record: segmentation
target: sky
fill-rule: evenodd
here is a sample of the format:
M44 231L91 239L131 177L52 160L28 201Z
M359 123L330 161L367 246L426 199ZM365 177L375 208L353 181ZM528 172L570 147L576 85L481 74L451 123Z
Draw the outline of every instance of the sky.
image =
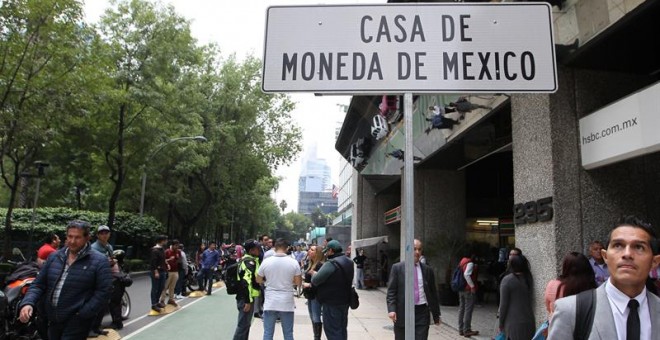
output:
M214 42L220 47L223 57L234 53L240 61L250 54L263 59L266 8L272 5L302 5L368 3L385 3L385 0L325 0L321 2L310 0L245 0L239 1L217 0L161 0L160 3L173 5L177 13L191 21L192 35L202 44ZM338 184L340 154L334 149L335 139L335 131L345 115L341 105L349 105L350 96L315 96L311 93L297 93L290 96L298 105L291 115L303 132L303 150L297 159L288 166L279 168L276 173L283 179L274 197L278 203L282 200L286 201L288 206L286 212L297 210L298 194L298 179L301 168L301 159L307 149L316 143L317 151L317 158L325 159L332 170L332 183ZM89 22L95 22L110 5L110 0L85 0L85 9L86 17Z

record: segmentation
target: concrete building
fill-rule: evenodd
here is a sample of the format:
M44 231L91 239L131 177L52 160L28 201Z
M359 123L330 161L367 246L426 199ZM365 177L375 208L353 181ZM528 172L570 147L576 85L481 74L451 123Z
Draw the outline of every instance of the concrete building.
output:
M562 8L552 7L558 71L558 92L550 94L466 94L446 95L423 94L414 96L414 155L419 158L414 167L415 235L426 244L426 255L437 272L438 283L445 283L458 255L458 249L467 242L483 258L481 275L486 290L495 288L487 268L498 258L498 249L514 246L521 248L530 261L535 281L537 321L546 319L542 297L546 282L557 276L561 259L569 251L584 251L592 240L606 241L609 229L622 214L636 214L656 226L660 223L660 145L660 65L658 23L660 16L660 1L646 0L561 0ZM375 142L355 175L352 196L353 240L387 235L391 249L400 248L401 222L394 217L402 202L401 178L403 162L398 158L397 150L404 151L403 121L398 120L400 105L383 112L379 108L386 98L366 95L353 98L335 147L345 159L350 160L352 143L369 136L372 117L380 111L389 117L390 133L384 138ZM452 129L430 129L434 106L446 106L460 97L482 106L466 113L463 119L454 112L447 115L458 122Z

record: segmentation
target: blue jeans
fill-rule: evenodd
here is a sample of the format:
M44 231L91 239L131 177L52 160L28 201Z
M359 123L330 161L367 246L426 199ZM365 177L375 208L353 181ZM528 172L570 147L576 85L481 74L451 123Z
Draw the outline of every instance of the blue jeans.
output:
M204 290L204 283L207 283L208 287L206 292L210 295L212 291L213 279L213 273L211 268L202 268L199 273L199 278L198 282L200 290Z
M176 284L175 290L175 294L180 295L182 295L186 290L185 284L186 276L184 269L179 268L178 272L179 274L178 280Z
M334 305L322 304L323 327L327 340L347 340L348 305Z
M364 281L364 269L362 268L356 268L355 273L356 279L356 283L355 285L357 289L363 289L365 288Z
M167 271L159 271L159 277L160 278L156 279L153 271L150 271L151 283L152 284L150 297L151 297L151 306L158 304L160 296L164 288L167 277Z
M272 340L274 336L275 327L276 321L279 315L281 323L283 335L284 340L293 340L294 312L290 312L274 311L267 310L263 312L263 323L264 331L263 340Z
M245 301L237 300L238 317L238 321L236 329L232 340L248 340L254 308L254 304L250 304L250 309L248 312L244 312L243 309L245 305Z
M321 319L321 304L315 299L308 299L308 311L312 322L314 323L318 323L322 322Z

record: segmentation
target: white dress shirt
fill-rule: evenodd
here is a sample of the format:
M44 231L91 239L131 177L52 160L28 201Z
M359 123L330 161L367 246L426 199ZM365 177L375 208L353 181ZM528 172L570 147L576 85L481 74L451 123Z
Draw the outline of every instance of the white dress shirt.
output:
M419 295L419 303L417 304L422 305L427 304L427 300L425 295L424 288L423 277L421 267L418 263L415 266L415 274L418 278L417 283L417 287Z
M627 321L629 310L627 306L630 298L618 289L611 283L611 279L607 279L605 287L615 324L618 339L623 340L627 339ZM640 340L651 340L651 322L646 288L644 288L641 294L640 294L634 298L639 302L638 310L640 322Z

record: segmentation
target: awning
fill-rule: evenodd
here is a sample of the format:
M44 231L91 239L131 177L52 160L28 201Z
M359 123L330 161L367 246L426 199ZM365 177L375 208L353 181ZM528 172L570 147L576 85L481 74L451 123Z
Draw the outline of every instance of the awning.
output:
M370 246L376 245L382 242L383 243L387 243L388 241L388 236L377 236L379 237L375 237L362 239L352 241L352 249L354 250L365 247Z

